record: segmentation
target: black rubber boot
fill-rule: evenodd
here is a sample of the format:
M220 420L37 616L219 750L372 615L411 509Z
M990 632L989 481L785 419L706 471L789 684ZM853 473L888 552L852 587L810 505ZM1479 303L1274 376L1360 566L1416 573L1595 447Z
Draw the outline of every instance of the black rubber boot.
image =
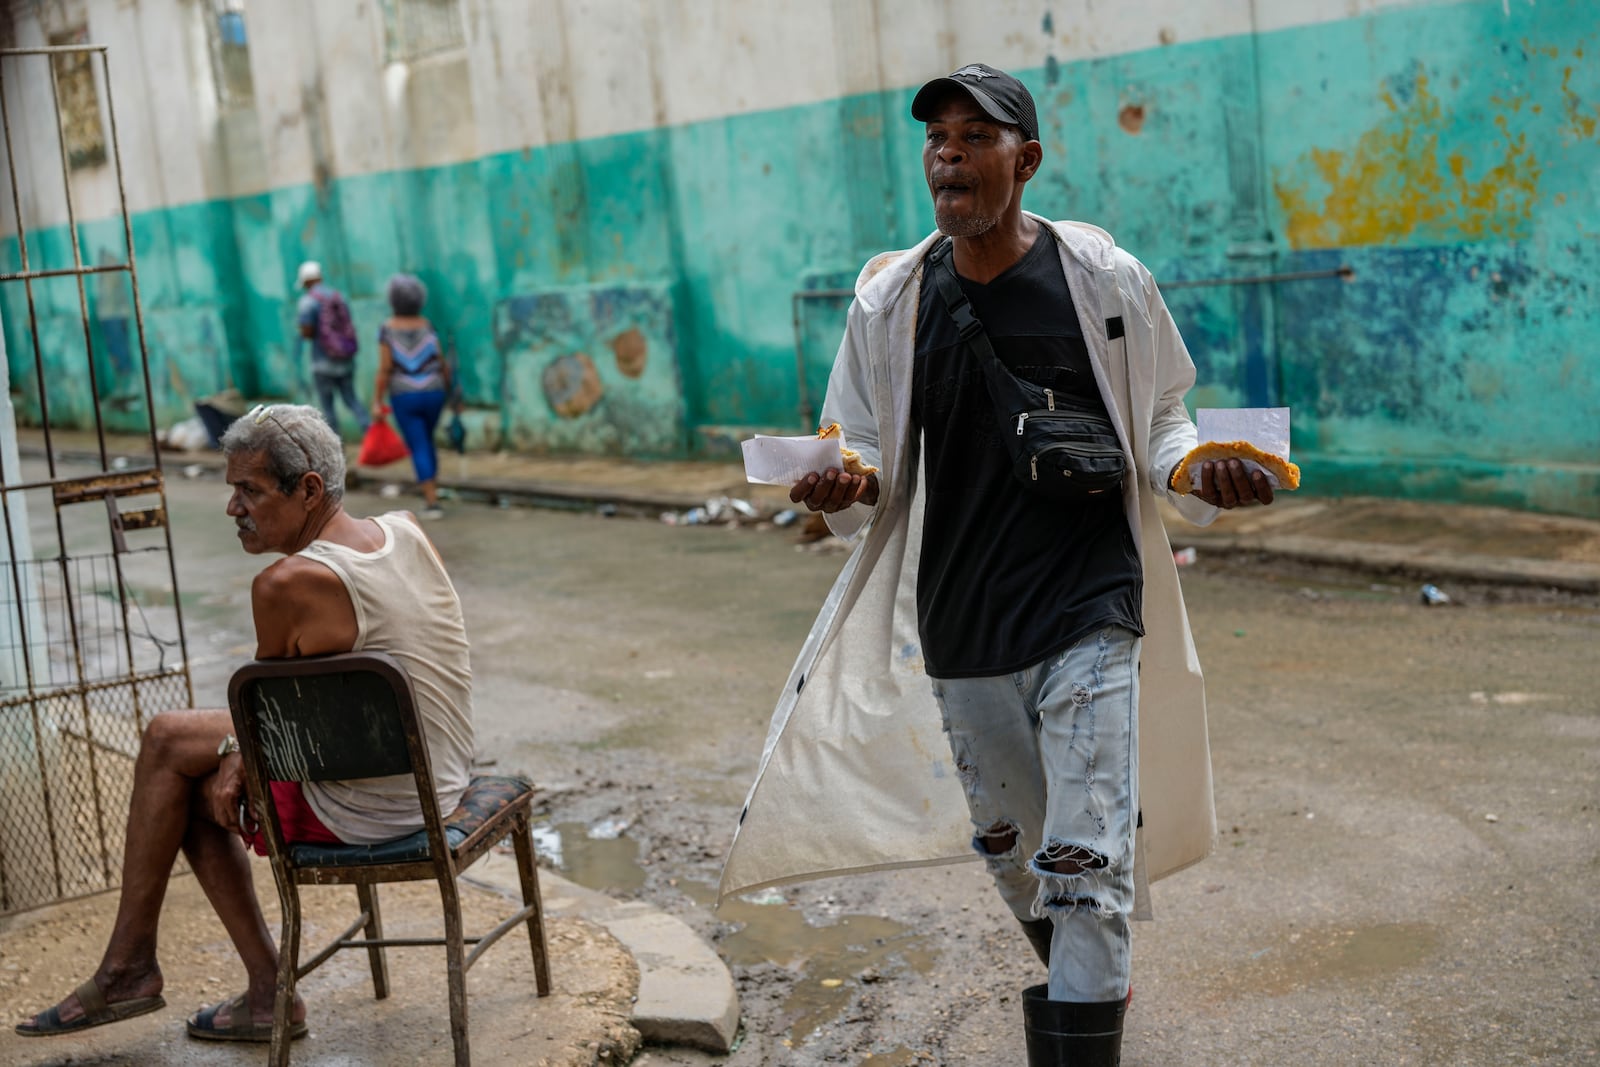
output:
M1058 1002L1047 999L1047 985L1038 985L1023 989L1023 1006L1029 1067L1119 1067L1121 1042L1126 1000L1097 1003Z
M1050 956L1054 925L1048 918L1023 921L1019 920L1027 938L1042 963L1048 968L1050 963Z

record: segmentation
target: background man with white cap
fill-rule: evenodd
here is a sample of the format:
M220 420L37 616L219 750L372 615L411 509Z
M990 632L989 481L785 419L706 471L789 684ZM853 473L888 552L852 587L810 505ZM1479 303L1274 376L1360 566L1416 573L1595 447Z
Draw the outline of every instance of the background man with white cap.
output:
M310 342L312 377L319 405L329 425L338 431L335 395L342 399L364 434L370 424L367 407L357 399L353 380L358 342L348 305L342 294L323 282L322 269L318 262L307 260L300 265L297 275L297 283L304 293L298 304L297 314L300 336Z

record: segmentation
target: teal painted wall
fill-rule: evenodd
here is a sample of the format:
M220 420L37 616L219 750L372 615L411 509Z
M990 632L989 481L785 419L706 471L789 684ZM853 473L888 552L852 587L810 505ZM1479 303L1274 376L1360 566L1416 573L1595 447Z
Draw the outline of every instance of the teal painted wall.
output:
M1022 70L1040 105L1047 161L1026 202L1042 214L1100 222L1156 272L1198 364L1197 405L1290 404L1308 491L1411 494L1600 515L1600 376L1596 360L1600 150L1600 16L1587 0L1518 5L1476 1L1387 10L1364 18ZM250 395L307 396L292 322L294 265L320 257L332 283L349 293L363 334L362 375L369 380L384 281L395 269L415 270L431 287L429 313L458 350L476 444L666 456L700 449L718 427L801 427L800 388L816 397L837 343L846 300L794 300L795 291L847 285L867 255L911 243L931 227L907 90L531 149L432 169L344 178L237 199L137 213L134 220L159 422L183 417L192 399L231 383ZM111 421L143 422L116 343L116 299L90 284L95 364ZM63 371L84 366L74 283L36 285L45 366ZM87 377L73 371L52 377L52 416L85 423L90 411ZM1 305L14 364L33 352L20 285L6 285ZM1344 265L1355 277L1243 285L1185 285ZM32 235L34 266L71 262L65 230ZM115 222L80 226L87 257L121 246ZM37 385L16 381L24 417L37 417ZM541 331L529 309L565 317Z
M1262 50L1266 83L1298 86L1300 92L1267 101L1268 128L1284 131L1270 146L1274 217L1290 248L1287 269L1315 268L1339 259L1357 269L1355 282L1280 295L1278 361L1284 394L1302 407L1302 446L1328 488L1439 496L1600 516L1600 304L1593 289L1600 267L1600 63L1600 9L1580 0L1515 9L1510 21L1492 3L1396 13L1383 21L1381 37L1357 25L1337 24L1313 42L1282 41Z

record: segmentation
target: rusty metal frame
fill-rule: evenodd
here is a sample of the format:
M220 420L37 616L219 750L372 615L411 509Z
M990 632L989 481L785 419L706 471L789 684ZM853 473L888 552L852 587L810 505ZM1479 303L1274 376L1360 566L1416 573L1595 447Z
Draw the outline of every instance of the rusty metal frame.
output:
M128 753L96 737L90 694L123 685L131 694L134 732L141 740L149 714L164 709L144 707L141 684L181 678L186 703L194 702L159 448L147 344L117 126L107 45L79 45L0 49L0 128L4 137L21 271L0 272L0 283L20 282L24 285L48 479L25 481L0 458L0 519L5 529L27 692L0 701L0 711L26 704L30 709L55 889L54 901L88 894L64 880L57 823L64 813L56 810L42 737L42 705L75 697L82 724L61 728L62 735L81 742L88 761L93 823L99 846L100 881L86 892L114 888L120 875L120 856L112 856L108 819L121 820L124 810L102 794L99 758L130 758ZM126 262L89 265L83 260L61 104L59 79L54 55L97 53L109 124L110 160L114 170L126 252ZM7 90L7 73L25 56L46 56L73 261L72 268L34 270L30 261L27 224L22 207ZM122 272L129 276L153 467L113 471L107 449L85 276ZM53 444L48 382L42 351L34 289L36 280L75 277L98 451L100 472L87 476L69 476L59 469ZM56 556L76 672L68 685L36 677L23 589L23 561L18 561L13 526L13 494L49 488L55 517ZM115 679L91 679L87 673L63 508L98 501L106 510L127 674ZM181 662L154 672L137 670L129 605L142 611L130 594L122 559L130 550L124 532L161 528L165 552ZM13 901L6 890L5 841L0 838L0 914L51 901ZM117 501L126 496L157 496L158 505L123 512Z

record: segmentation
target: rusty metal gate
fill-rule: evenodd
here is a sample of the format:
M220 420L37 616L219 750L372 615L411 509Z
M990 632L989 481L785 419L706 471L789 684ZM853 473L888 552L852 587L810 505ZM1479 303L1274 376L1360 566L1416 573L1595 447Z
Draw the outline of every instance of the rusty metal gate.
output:
M12 394L26 397L43 434L43 457L21 462L8 401L0 417L0 521L4 526L0 565L0 915L110 888L118 883L135 754L149 719L157 711L193 704L133 247L105 45L66 45L0 51L0 114L10 186L10 260L21 269L0 271L5 296L23 290L30 352L6 352ZM85 69L104 92L109 131L103 161L114 173L126 252L123 262L84 264L71 173L74 157L62 111L63 71L80 80ZM130 288L149 440L149 457L109 458L85 278L91 274ZM41 328L60 331L60 317L41 317L36 298L45 287L74 285L82 332L83 374L93 401L93 444L84 450L90 459L69 464L57 456L66 427L54 427ZM18 150L28 159L58 154L67 236L52 231L51 248L70 244L70 265L47 264L45 241L32 247L19 184ZM47 85L56 136L18 145L13 138L20 95L31 105ZM50 344L76 343L76 338L54 336Z

